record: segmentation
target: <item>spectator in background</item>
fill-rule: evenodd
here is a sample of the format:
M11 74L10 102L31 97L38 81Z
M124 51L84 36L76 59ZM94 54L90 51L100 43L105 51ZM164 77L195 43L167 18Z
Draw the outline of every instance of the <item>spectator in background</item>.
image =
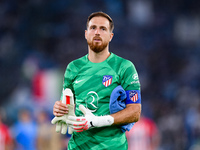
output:
M2 119L3 117L3 111L4 110L0 109L0 150L13 150L13 143L9 130L8 126L4 124L2 120L4 119Z
M37 150L61 150L62 148L62 139L61 134L56 133L55 130L54 125L53 127L50 123L50 119L46 111L40 111L37 116L38 125L37 142Z
M19 113L19 119L17 123L12 127L12 131L16 144L16 149L14 150L36 150L36 142L37 130L37 126L35 122L33 121L31 113L29 109L21 109Z
M135 124L132 129L128 132L126 132L129 148L128 146L128 150L158 150L160 142L160 135L157 127L154 121L146 117L142 116L141 116L140 120L136 123Z

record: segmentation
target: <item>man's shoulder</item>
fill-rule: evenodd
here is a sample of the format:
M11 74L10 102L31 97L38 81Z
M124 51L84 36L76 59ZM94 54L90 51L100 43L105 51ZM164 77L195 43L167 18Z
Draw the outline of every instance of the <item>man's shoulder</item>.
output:
M112 63L119 64L120 66L123 65L121 66L126 65L132 65L132 62L129 60L117 55L113 53L112 52L112 57L110 61Z
M82 57L81 57L70 62L68 66L71 67L75 67L79 68L83 66L88 62L87 55L86 55Z

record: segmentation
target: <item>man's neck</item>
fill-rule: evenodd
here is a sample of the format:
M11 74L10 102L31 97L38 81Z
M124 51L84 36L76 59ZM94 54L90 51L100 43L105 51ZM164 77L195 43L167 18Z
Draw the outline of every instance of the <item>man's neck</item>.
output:
M108 49L106 49L101 52L97 53L89 49L88 58L91 62L95 63L99 63L105 61L110 55L110 51L109 53Z

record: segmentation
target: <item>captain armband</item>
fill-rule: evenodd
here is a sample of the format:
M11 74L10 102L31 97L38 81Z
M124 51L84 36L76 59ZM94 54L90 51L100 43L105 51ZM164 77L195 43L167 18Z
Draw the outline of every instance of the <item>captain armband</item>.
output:
M137 103L141 104L141 97L140 90L130 90L126 91L126 93L127 97L125 101L126 105L128 104L132 104Z

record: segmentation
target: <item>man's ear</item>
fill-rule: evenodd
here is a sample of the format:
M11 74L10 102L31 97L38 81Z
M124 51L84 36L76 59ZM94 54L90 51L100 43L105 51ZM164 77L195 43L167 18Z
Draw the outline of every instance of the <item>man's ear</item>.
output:
M87 30L85 30L85 39L87 39Z
M110 36L110 41L111 41L114 35L114 33L111 33Z

